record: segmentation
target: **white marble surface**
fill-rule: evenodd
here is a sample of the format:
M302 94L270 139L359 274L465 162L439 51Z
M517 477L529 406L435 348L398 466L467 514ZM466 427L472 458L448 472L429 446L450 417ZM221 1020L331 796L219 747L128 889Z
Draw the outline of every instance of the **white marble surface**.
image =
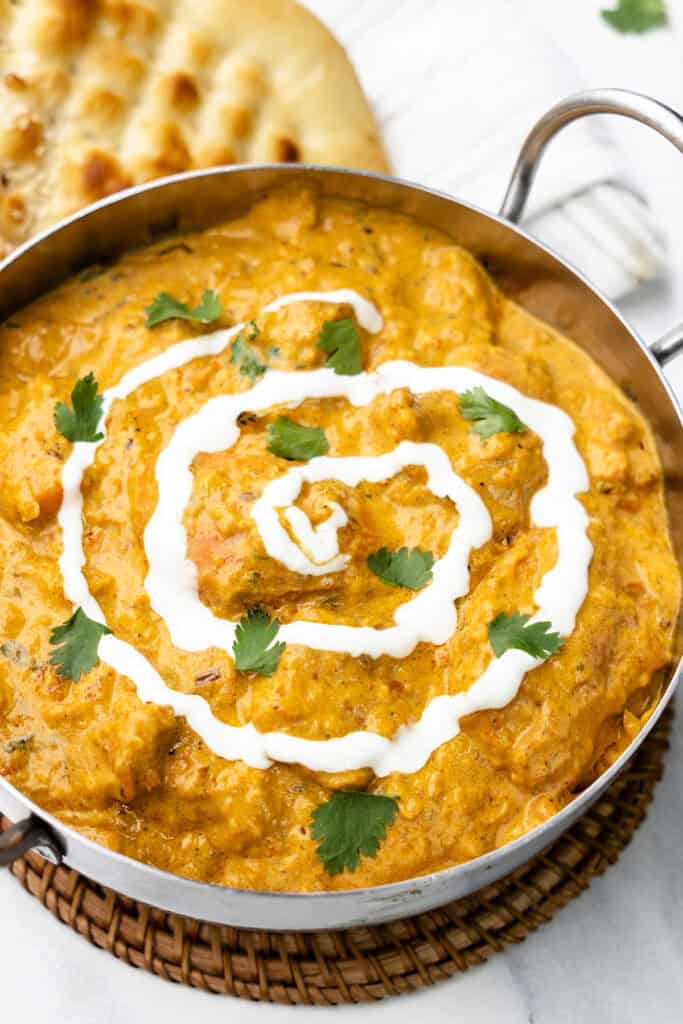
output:
M392 1000L376 1006L327 1011L286 1009L210 997L137 972L94 949L54 920L5 873L0 876L0 1020L28 1022L59 1020L72 1024L144 1024L157 1020L172 1024L192 1019L208 1022L238 1019L245 1024L331 1019L412 1022L417 1014L429 1022L452 1021L477 1024L682 1024L683 1010L683 716L679 714L667 773L647 820L617 866L533 937L482 967L420 995ZM674 30L639 39L616 36L601 25L596 13L601 4L592 0L514 0L515 4L548 23L563 47L571 53L587 85L616 85L647 91L683 108L683 0L668 0L675 19ZM367 85L384 110L395 95L399 111L421 102L416 88L400 88L413 52L426 67L444 55L444 36L427 29L464 0L311 0L308 4L329 21L359 61L365 60ZM646 339L653 339L683 316L683 158L641 127L623 123L617 129L631 172L647 193L669 238L671 277L626 300L626 312ZM442 132L434 140L434 166L452 159L455 142ZM390 36L393 17L415 28L408 39ZM683 394L683 357L670 373ZM392 147L395 164L400 174L404 157ZM495 38L491 39L492 73L495 65ZM476 0L480 8L499 0Z

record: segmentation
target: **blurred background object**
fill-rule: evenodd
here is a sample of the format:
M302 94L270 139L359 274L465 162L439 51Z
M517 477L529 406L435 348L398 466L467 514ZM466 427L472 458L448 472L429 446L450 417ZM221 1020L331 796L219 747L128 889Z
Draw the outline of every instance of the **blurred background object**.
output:
M421 3L421 18L415 19L414 0L399 5L387 0L352 7L343 0L306 0L308 5L337 29L356 64L380 122L382 133L397 175L438 188L490 210L498 209L519 147L528 130L552 103L589 85L605 85L608 81L586 81L569 53L545 27L556 17L558 4L537 5L497 0L474 4ZM609 297L619 298L660 274L665 260L665 242L639 189L628 173L629 156L620 150L609 122L594 119L577 124L557 138L544 159L525 218L528 229L578 267ZM380 35L385 60L377 59Z
M0 0L0 255L76 209L139 182L195 168L229 163L313 162L384 171L388 170L376 125L353 68L334 36L311 14L292 0L176 0L28 0L15 4Z

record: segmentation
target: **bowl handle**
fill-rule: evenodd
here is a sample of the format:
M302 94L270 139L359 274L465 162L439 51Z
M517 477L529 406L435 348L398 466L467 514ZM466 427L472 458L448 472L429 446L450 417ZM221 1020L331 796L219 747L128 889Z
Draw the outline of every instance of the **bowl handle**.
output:
M61 864L63 857L63 851L61 842L51 828L37 817L32 815L11 826L4 831L0 831L0 867L12 865L13 861L34 848L53 864Z
M669 362L679 353L683 350L683 323L672 329L648 347L662 367Z
M653 128L683 152L683 116L672 108L652 98L632 91L617 89L597 89L577 93L556 104L535 124L523 143L500 210L500 215L517 224L522 215L546 146L561 128L575 120L593 114L613 114L628 117ZM651 351L663 366L683 349L683 325L679 325L651 345Z

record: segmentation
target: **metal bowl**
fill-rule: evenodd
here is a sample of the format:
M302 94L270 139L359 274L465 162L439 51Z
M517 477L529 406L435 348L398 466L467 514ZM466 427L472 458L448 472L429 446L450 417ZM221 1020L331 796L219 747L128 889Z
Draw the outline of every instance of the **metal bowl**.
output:
M123 192L67 219L17 250L0 267L0 317L5 317L87 265L106 259L172 231L198 229L242 212L264 191L296 180L324 195L352 198L408 214L443 231L482 260L503 291L528 310L558 328L585 349L632 398L654 429L664 470L671 527L679 564L683 565L683 417L661 369L683 346L683 327L676 328L649 350L616 310L577 270L516 227L546 143L567 122L592 113L614 113L634 118L658 130L683 152L683 117L652 99L623 91L601 90L577 95L554 107L535 127L524 144L499 217L432 190L387 177L330 168L290 166L237 166L182 174ZM678 623L672 672L655 713L618 761L558 814L520 839L472 861L425 876L381 886L330 893L275 893L228 888L185 879L104 849L40 809L6 781L0 778L0 809L18 823L0 837L0 864L7 864L33 847L53 861L66 863L118 892L161 908L209 921L250 928L311 930L376 923L425 910L466 895L510 872L556 840L609 786L652 729L673 694L680 675L683 630Z

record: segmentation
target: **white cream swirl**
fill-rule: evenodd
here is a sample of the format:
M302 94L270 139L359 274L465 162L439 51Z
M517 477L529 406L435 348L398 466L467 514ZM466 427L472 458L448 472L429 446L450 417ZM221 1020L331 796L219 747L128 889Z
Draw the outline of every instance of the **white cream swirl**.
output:
M189 561L182 517L192 489L191 463L199 452L215 452L231 447L239 437L238 414L284 404L294 408L307 398L344 397L358 407L401 387L418 394L448 390L456 395L477 386L510 407L541 439L548 468L548 482L533 498L530 517L534 525L556 529L558 558L534 595L538 610L532 621L548 620L563 637L571 633L587 591L592 548L587 535L588 518L576 495L589 487L585 466L573 442L574 424L561 409L523 395L505 383L464 367L419 367L409 361L385 362L375 372L343 377L329 369L286 373L270 371L249 392L213 397L194 415L181 422L157 462L158 503L143 536L150 569L145 584L153 607L165 620L175 645L192 652L216 645L230 653L236 624L216 617L198 598L196 566ZM282 626L278 639L316 649L357 654L407 656L419 642L445 643L456 628L455 599L468 591L468 553L491 537L491 520L481 499L453 470L444 451L435 445L404 442L381 456L323 457L293 468L267 485L252 512L267 551L296 572L318 574L343 570L347 558L338 552L337 531L346 518L339 505L315 532L302 512L292 506L304 481L335 479L350 484L388 479L406 465L424 464L433 493L454 499L460 515L445 556L434 564L432 584L397 609L394 626L379 629L297 621ZM391 739L364 730L321 742L277 732L259 733L253 725L231 726L217 719L202 696L173 691L141 653L113 635L100 641L99 657L135 683L141 700L171 705L218 755L262 768L275 761L298 762L314 770L340 771L370 766L378 776L418 771L437 747L458 734L460 718L475 711L503 706L515 697L525 673L541 663L526 653L512 649L493 661L467 692L433 698L416 724L402 727ZM94 458L97 445L77 443L63 470L64 500L58 516L65 546L60 562L66 596L98 622L105 619L84 578L81 479ZM244 324L228 330L179 343L126 374L117 386L105 392L101 431L113 401L131 394L138 386L193 359L222 352ZM374 306L356 292L341 290L333 292L302 292L282 297L264 309L267 313L297 300L351 304L361 325L369 331L381 330L382 318ZM277 518L280 507L306 552L293 543Z

